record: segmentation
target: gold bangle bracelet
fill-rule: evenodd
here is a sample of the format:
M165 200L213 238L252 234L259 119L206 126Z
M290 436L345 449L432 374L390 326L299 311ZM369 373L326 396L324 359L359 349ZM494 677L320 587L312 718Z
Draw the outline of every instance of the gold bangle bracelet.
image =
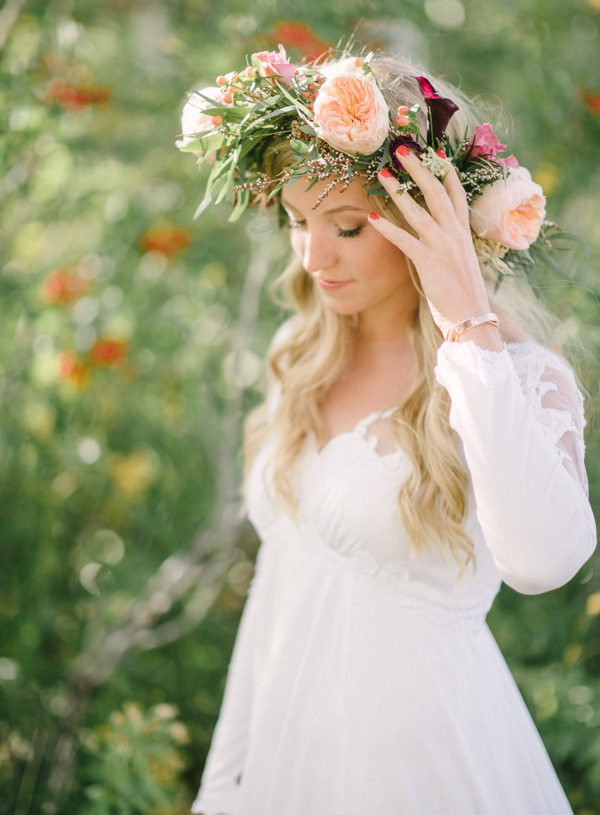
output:
M499 322L499 317L494 313L487 313L477 317L470 318L454 326L447 331L445 338L446 341L452 342L456 342L461 334L479 325L486 324L491 324L498 328Z

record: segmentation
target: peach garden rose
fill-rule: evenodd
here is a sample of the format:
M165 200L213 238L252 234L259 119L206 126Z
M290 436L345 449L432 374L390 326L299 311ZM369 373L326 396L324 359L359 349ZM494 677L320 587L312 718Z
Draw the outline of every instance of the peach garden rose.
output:
M520 166L511 168L507 180L499 180L484 188L483 192L471 205L471 225L475 233L483 239L494 241L515 250L526 250L537 238L546 213L545 206L546 200L541 186L532 181L530 173L526 168Z
M376 82L353 63L339 69L324 82L320 88L314 104L315 125L318 136L336 149L351 155L369 155L380 149L389 133L389 108Z

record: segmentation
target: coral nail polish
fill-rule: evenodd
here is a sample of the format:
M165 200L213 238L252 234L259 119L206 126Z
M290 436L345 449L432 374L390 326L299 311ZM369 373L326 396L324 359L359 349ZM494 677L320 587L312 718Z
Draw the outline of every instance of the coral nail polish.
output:
M385 178L392 178L393 176L391 172L386 168L384 166L384 168L380 170L380 175L384 177Z
M370 220L379 220L379 217L375 212L371 211L368 216Z
M410 150L404 145L400 145L397 149L397 153L403 156L407 156L410 154Z
M444 159L448 158L447 157L445 153L442 149L438 149L436 152L436 153L440 158Z

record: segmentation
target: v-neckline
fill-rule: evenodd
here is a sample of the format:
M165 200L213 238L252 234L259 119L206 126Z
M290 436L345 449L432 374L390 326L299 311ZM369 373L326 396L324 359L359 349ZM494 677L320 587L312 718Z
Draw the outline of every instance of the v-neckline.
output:
M357 435L366 440L366 430L371 423L379 419L389 418L397 408L395 406L387 409L373 411L366 416L361 418L351 429L338 433L328 439L320 448L316 448L316 455L319 456L333 443L338 439L345 437Z

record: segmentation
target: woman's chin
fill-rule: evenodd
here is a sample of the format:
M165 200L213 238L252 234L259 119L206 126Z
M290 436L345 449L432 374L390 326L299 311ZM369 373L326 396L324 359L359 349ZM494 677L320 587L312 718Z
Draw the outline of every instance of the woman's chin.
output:
M343 316L352 316L360 313L363 309L355 303L345 302L334 302L328 298L324 298L324 304L327 309Z

